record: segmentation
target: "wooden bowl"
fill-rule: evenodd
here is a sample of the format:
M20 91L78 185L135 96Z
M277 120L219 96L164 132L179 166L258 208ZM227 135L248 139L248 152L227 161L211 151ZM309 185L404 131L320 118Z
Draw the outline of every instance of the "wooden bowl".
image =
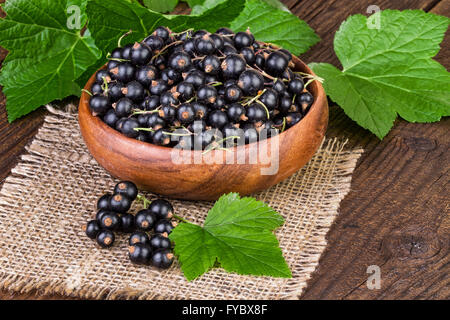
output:
M176 150L189 163L173 163L172 158L173 148L163 147L129 138L108 126L98 117L93 116L89 109L89 95L83 91L79 107L79 123L82 135L89 150L98 163L114 176L123 180L130 180L137 184L140 189L146 190L173 198L195 200L217 200L223 193L235 192L246 195L266 189L289 177L296 172L310 160L320 145L324 137L328 122L328 107L327 100L323 87L318 81L314 81L309 88L315 99L310 111L299 123L275 137L266 140L232 148L228 150L214 150L205 154L201 151ZM299 58L293 57L295 70L314 74ZM246 158L238 163L220 163L220 159L231 159L238 156ZM263 142L267 148L268 160L261 157L253 158L264 147ZM94 74L84 88L89 90L95 79ZM274 169L278 159L278 170Z

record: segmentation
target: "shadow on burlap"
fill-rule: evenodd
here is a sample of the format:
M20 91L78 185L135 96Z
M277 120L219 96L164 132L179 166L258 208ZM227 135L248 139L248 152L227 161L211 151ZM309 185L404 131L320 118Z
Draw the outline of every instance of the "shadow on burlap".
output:
M326 244L325 236L338 213L339 203L350 190L351 176L362 150L344 150L345 143L334 139L325 140L320 149L310 162L295 175L270 189L253 196L270 205L285 218L285 224L276 231L284 256L293 274L292 279L246 276L228 273L220 269L214 269L192 282L186 281L177 262L169 270L161 271L151 267L133 266L127 256L127 236L118 234L116 244L110 249L101 249L85 236L81 226L94 216L96 200L104 193L111 191L116 182L89 154L82 139L75 114L58 111L49 107L52 114L48 115L43 126L19 163L6 180L0 194L0 288L13 291L26 292L36 289L45 293L55 293L86 298L131 299L294 299L300 296L317 264ZM213 203L205 202L173 201L176 213L196 223L202 223ZM133 206L132 212L139 210L138 204ZM148 194L150 200L156 197Z

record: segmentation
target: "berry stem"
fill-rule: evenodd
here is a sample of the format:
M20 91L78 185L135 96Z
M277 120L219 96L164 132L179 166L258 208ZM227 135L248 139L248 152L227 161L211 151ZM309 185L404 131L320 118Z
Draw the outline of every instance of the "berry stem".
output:
M150 114L159 112L159 110L144 110L136 109L134 111L133 109L132 117L133 115L146 114Z
M82 89L81 91L86 93L90 96L93 96L93 94L89 91L85 89Z
M172 216L176 219L177 219L185 223L192 223L187 220L177 215L173 214Z
M264 103L259 100L256 100L256 102L260 104L265 109L268 121L270 118L270 113L267 107Z
M121 47L121 42L123 39L124 38L129 35L134 31L130 30L129 31L123 34L118 40L118 47Z
M146 197L140 194L138 194L136 199L143 202L143 205L144 209L147 209L149 204L152 202L146 198Z
M135 131L142 131L155 132L155 130L150 128L134 128Z
M243 104L243 106L249 105L254 102L258 99L265 93L266 89L264 89L264 90L254 97L248 101Z

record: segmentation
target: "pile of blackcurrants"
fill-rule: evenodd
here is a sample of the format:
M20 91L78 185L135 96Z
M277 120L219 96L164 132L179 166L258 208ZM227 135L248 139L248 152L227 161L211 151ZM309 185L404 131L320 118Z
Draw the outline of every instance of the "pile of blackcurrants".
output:
M256 41L250 31L233 33L229 28L221 28L212 34L204 30L175 33L164 27L159 27L140 43L129 44L115 49L110 54L106 68L97 72L95 82L91 88L90 108L93 114L102 117L103 121L128 137L158 145L173 147L179 145L185 149L206 149L215 142L227 140L227 145L250 143L276 135L298 123L306 115L315 99L307 90L308 85L313 79L307 74L293 71L292 55L289 51Z
M129 258L134 264L151 265L164 269L169 267L173 261L172 244L168 237L172 230L177 224L171 222L171 218L174 217L172 205L167 201L162 199L158 199L151 202L147 208L140 210L135 216L128 212L132 203L138 197L143 201L146 208L148 200L138 194L138 190L135 184L129 181L122 181L117 184L114 189L114 194L105 194L98 200L96 217L85 225L84 230L88 237L95 240L101 247L106 248L111 247L115 240L115 232L130 233L129 242ZM153 235L149 236L148 232L153 231Z

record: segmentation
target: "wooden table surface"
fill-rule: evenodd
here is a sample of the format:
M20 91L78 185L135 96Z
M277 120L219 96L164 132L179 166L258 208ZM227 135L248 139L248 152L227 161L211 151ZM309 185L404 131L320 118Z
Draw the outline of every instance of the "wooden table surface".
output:
M394 128L384 140L380 141L372 134L359 127L336 106L332 104L328 135L349 139L349 146L362 146L365 150L353 175L351 191L342 202L339 215L327 236L328 246L320 260L319 266L308 283L301 299L450 299L450 256L449 252L450 234L449 168L450 164L450 118L444 118L441 122L429 124L413 124L397 119ZM304 20L320 35L322 41L300 58L307 62L327 62L340 65L332 49L333 36L343 20L352 14L365 13L369 5L376 4L382 9L420 9L442 15L450 16L450 0L398 0L394 1L314 0L290 1L284 1L292 12ZM41 109L11 124L6 121L5 97L0 95L0 180L3 181L24 151L24 146L29 143L42 123L45 112ZM369 265L378 265L381 269L381 289L369 290L366 285L368 276L367 269ZM45 296L38 292L23 295L0 291L0 299L61 299L61 296ZM448 69L450 65L450 36L448 32L441 51L436 59ZM0 61L5 57L5 51L0 51ZM185 8L177 8L181 13Z

